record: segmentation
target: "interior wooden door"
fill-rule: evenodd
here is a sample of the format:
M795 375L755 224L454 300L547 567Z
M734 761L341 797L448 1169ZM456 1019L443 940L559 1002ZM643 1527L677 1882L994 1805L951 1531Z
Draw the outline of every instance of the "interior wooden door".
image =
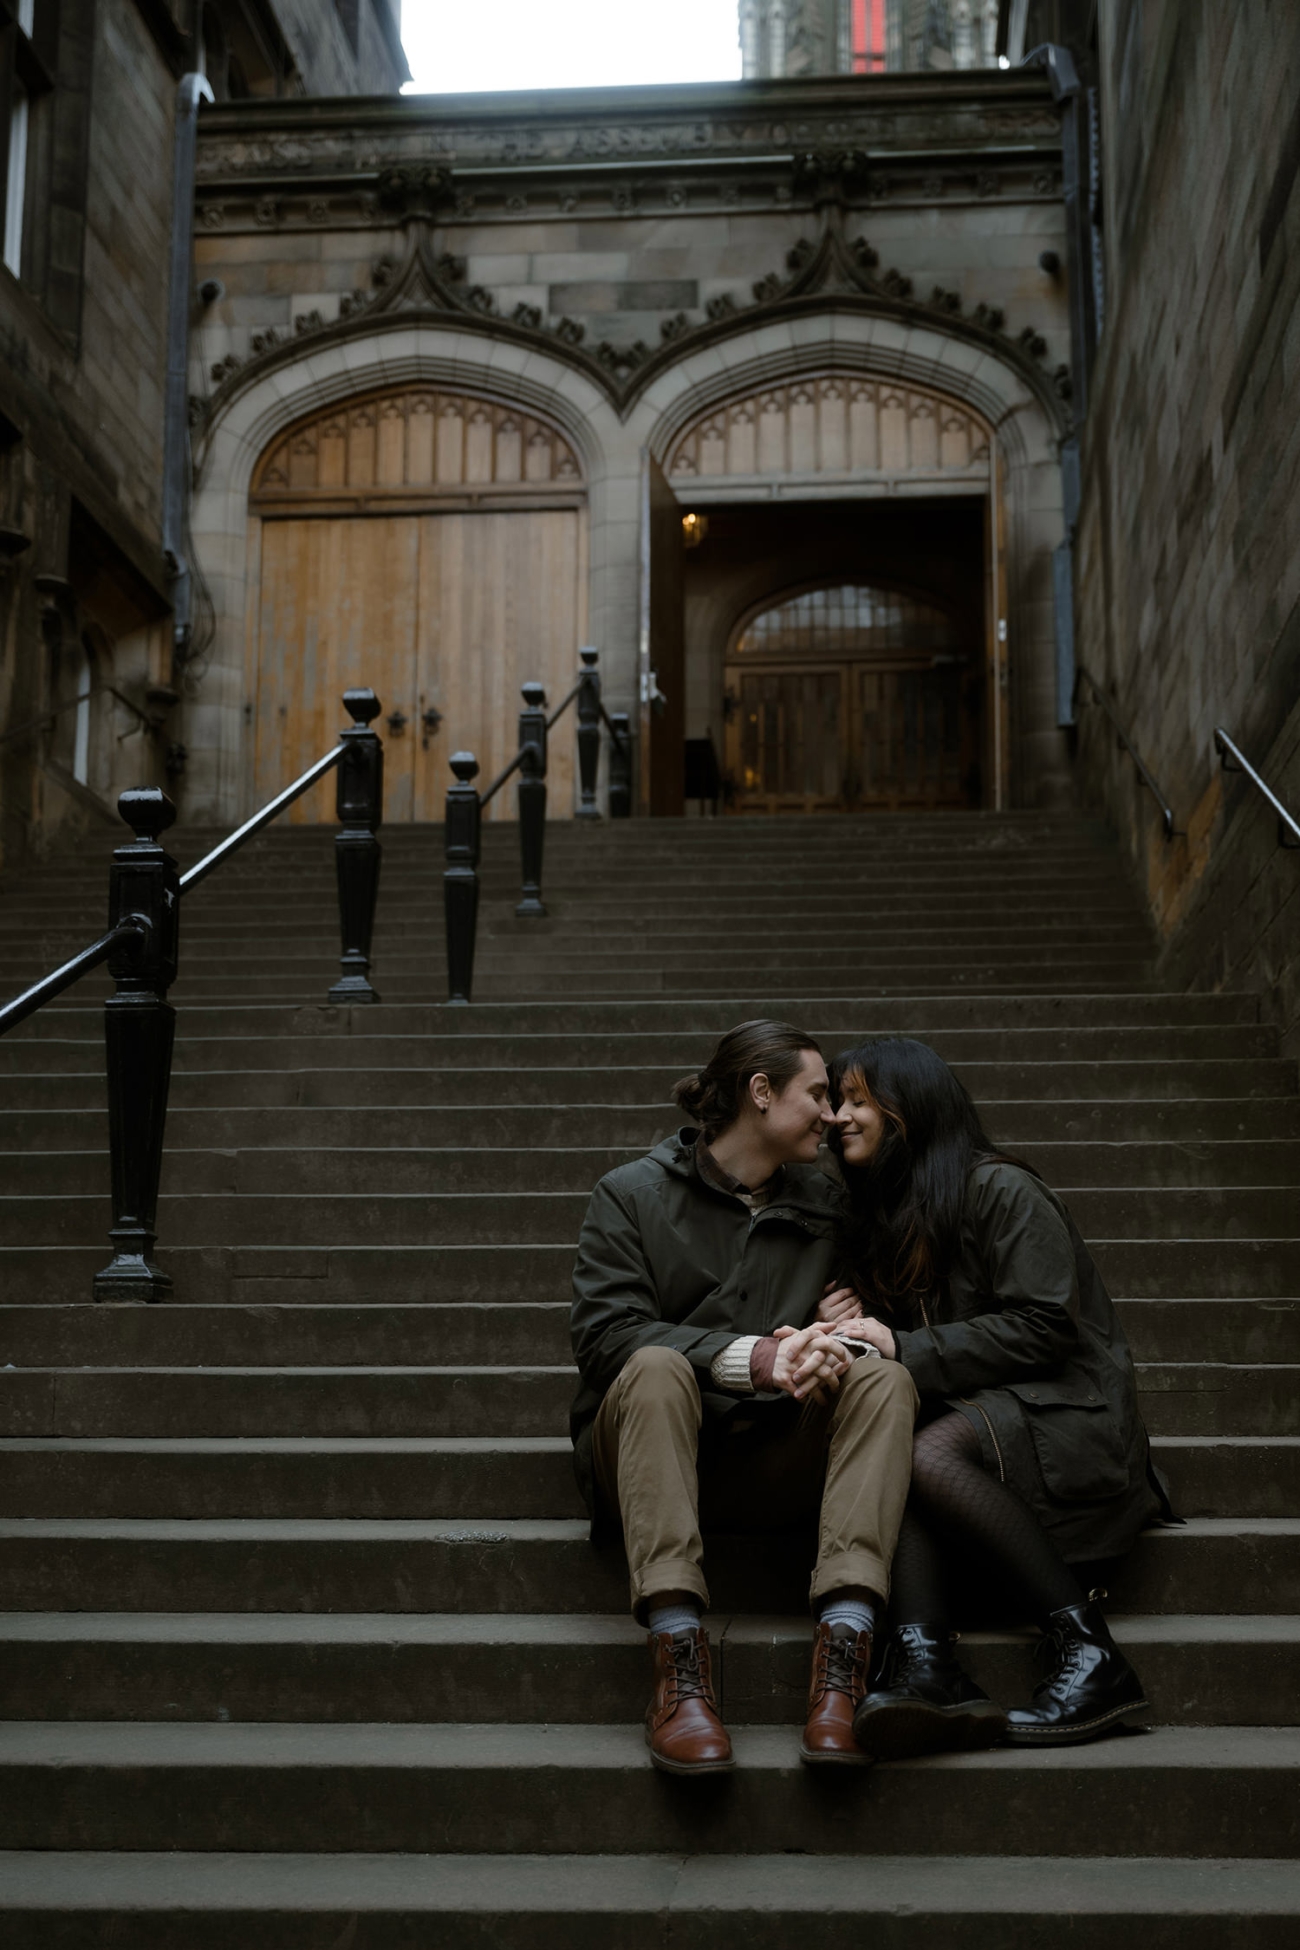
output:
M726 768L735 789L731 809L737 812L811 812L839 810L843 806L850 755L848 743L849 715L844 708L845 671L840 667L728 668L725 681L733 701L727 723Z
M344 720L339 698L349 685L370 684L380 695L384 711L377 725L385 744L385 820L441 820L452 750L469 748L480 761L480 785L487 784L515 750L521 684L536 679L555 703L572 684L584 625L580 511L553 509L367 517L355 516L265 520L263 527L258 652L254 699L254 804L264 803L329 747ZM551 812L566 817L574 797L572 721L552 741L548 776ZM289 816L300 822L330 822L334 816L334 783L328 779L297 803ZM516 797L508 786L488 808L488 817L513 817Z
M967 694L970 687L964 664L954 662L937 665L857 666L854 673L857 704L856 759L850 789L850 800L861 809L966 807L971 805L977 746L975 714Z

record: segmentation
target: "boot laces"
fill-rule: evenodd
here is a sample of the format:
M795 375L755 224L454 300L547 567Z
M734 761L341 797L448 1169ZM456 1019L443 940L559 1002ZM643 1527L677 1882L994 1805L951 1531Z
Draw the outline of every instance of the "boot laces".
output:
M1079 1670L1083 1662L1083 1643L1076 1635L1060 1625L1053 1625L1035 1649L1035 1659L1045 1671L1038 1690L1049 1690Z
M674 1673L677 1700L700 1698L712 1706L712 1691L704 1671L703 1654L698 1635L693 1634L672 1639L669 1651Z
M939 1641L920 1641L900 1633L893 1638L889 1647L887 1685L908 1685L914 1673L928 1673L936 1662L947 1664L953 1659L952 1648L959 1636L954 1633L945 1634Z
M852 1695L861 1680L864 1654L859 1635L829 1636L823 1646L823 1683L827 1689Z

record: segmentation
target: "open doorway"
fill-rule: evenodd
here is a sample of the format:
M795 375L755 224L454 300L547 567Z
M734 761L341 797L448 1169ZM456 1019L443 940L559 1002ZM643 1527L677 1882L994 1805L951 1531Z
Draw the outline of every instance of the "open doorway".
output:
M713 739L724 772L727 807L735 812L811 812L978 807L988 800L985 705L988 635L986 580L986 496L947 496L710 505L706 528L683 558L686 736Z

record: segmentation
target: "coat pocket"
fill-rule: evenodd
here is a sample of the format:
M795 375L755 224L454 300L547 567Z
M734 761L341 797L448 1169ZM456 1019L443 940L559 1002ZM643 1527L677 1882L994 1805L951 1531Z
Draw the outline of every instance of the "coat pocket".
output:
M1057 1501L1092 1503L1118 1496L1131 1485L1130 1443L1111 1405L1096 1386L1083 1379L1051 1380L1007 1384L1024 1411L1040 1472L1048 1494Z

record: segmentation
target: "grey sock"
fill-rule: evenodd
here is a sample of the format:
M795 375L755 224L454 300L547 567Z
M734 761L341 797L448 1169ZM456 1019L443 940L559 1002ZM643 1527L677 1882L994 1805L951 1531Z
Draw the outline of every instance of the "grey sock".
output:
M866 1632L874 1638L876 1634L876 1608L870 1598L841 1594L834 1594L822 1602L819 1612L819 1622L849 1629L856 1633Z
M651 1633L657 1634L667 1632L676 1637L696 1630L700 1627L701 1616L699 1608L689 1603L676 1603L650 1607L647 1618L648 1628Z

